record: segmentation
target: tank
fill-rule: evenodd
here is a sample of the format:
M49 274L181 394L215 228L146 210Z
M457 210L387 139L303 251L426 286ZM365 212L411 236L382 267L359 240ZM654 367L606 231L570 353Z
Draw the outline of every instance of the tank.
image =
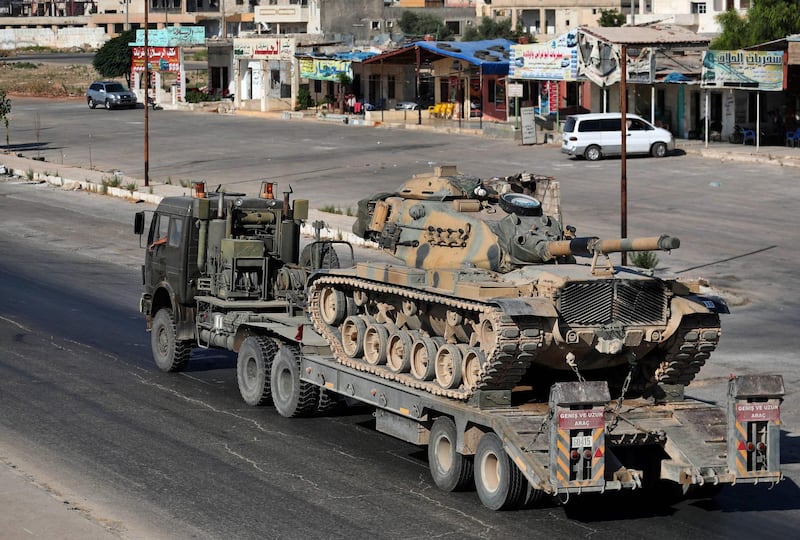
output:
M666 235L645 238L609 239L577 236L575 227L562 227L558 183L550 177L525 173L486 180L458 173L454 166L440 166L430 174L415 175L395 193L383 193L361 201L353 231L397 259L397 263L362 262L352 268L316 274L309 283L309 310L316 329L326 338L340 363L439 396L466 401L480 392L484 399L507 403L518 394L530 400L545 399L552 382L568 380L606 380L615 395L644 395L660 400L678 399L715 349L721 333L719 314L728 312L722 299L702 295L697 282L655 277L652 272L613 265L608 254L619 252L669 250L679 248L680 239Z

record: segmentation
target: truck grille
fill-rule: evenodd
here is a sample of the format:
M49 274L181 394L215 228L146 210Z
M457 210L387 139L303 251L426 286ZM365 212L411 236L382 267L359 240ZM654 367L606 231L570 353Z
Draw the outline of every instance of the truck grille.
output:
M614 280L601 280L585 282L570 282L561 290L559 310L564 322L575 325L599 325L617 322L625 325L648 324L659 324L665 322L667 301L665 288L661 282L654 280L638 280L634 281Z

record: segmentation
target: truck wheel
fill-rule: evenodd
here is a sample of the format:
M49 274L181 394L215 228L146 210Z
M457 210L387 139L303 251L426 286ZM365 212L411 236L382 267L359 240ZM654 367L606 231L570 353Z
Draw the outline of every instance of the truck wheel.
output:
M667 153L667 148L665 143L661 142L657 142L652 145L651 151L651 155L658 158L665 157Z
M191 349L191 341L176 340L177 329L172 310L168 308L162 308L155 315L151 331L151 348L156 365L164 372L177 372L185 368L189 360Z
M337 253L331 244L322 242L324 243L306 245L301 252L299 260L299 265L305 268L309 268L313 270L321 269L327 269L340 268L340 264Z
M237 360L237 378L239 391L246 404L253 406L262 405L270 399L270 382L272 362L278 348L272 339L260 336L252 336L245 339L241 344Z
M498 436L493 433L489 433L480 438L474 460L476 489L481 502L487 507L493 510L510 509L518 507L526 500L528 484L526 480L520 471L507 455Z
M271 376L271 387L272 397L275 408L280 415L289 418L307 415L314 412L319 402L319 386L300 380L300 369L301 353L297 347L286 345L280 347L272 363Z
M448 417L441 416L434 421L431 429L428 450L428 460L432 478L435 484L441 489L448 492L465 490L471 486L473 481L473 464L472 459L457 452L457 435L455 423Z
M596 145L592 145L587 147L584 154L585 159L589 161L594 161L598 160L601 156L601 152L600 148Z

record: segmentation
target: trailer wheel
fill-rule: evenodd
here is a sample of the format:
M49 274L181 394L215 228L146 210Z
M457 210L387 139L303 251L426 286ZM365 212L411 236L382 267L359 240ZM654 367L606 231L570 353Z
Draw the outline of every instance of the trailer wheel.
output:
M271 397L270 385L271 369L273 360L278 348L272 339L260 336L252 336L245 339L241 344L237 360L237 378L239 391L243 399L248 405L255 406L261 405L267 402Z
M428 450L428 460L432 478L435 484L441 489L448 492L465 490L473 484L473 464L472 459L457 452L457 435L455 423L448 417L441 416L434 421L431 429Z
M475 456L475 482L478 495L482 503L491 510L511 509L519 507L525 500L528 486L525 478L506 453L499 437L493 433L488 433L480 439Z
M280 347L272 363L271 376L271 388L273 403L278 413L282 416L289 418L308 415L315 411L319 402L319 386L300 380L300 368L301 354L298 348L290 345L285 345Z
M165 372L177 372L185 368L189 360L192 341L176 340L177 329L172 310L168 308L162 308L156 314L154 318L151 333L151 346L154 359L158 368Z

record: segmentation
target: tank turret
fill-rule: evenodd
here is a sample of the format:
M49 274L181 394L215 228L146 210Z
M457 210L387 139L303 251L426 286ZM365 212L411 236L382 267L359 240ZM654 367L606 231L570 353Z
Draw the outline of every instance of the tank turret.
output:
M678 238L666 235L645 238L609 239L576 236L576 228L562 225L558 182L551 177L524 173L485 180L458 173L453 166L441 166L429 174L416 175L393 193L384 193L360 201L354 232L400 260L398 264L361 263L354 268L316 276L310 287L310 310L317 329L326 337L340 362L442 396L466 400L479 391L510 393L516 387L529 387L545 395L552 381L594 377L608 381L618 393L679 396L715 348L720 335L718 314L727 311L722 300L702 296L696 283L654 277L651 272L613 266L606 255L618 252L670 250L680 247Z

